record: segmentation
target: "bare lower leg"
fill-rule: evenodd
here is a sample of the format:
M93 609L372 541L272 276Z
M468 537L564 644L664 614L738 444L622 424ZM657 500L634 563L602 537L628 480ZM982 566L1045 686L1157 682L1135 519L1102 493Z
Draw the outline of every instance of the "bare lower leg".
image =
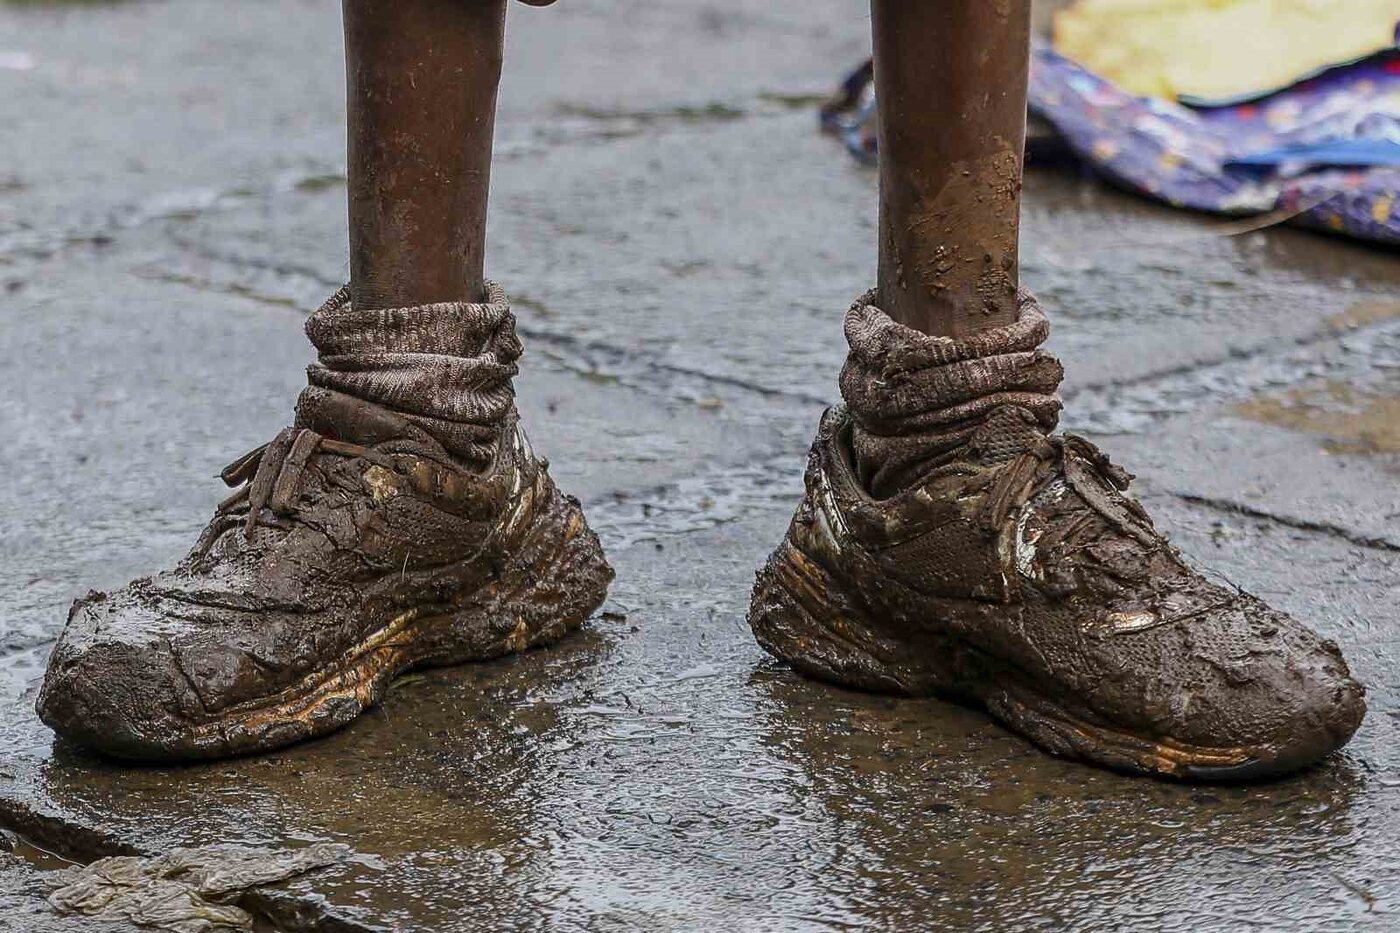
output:
M979 2L972 0L872 0L879 121L880 167L879 304L896 321L929 334L959 337L1016 320L1019 199L1024 148L1031 0Z
M343 0L347 64L350 275L353 301L360 308L403 307L443 301L475 301L484 298L483 257L496 98L501 69L506 0Z

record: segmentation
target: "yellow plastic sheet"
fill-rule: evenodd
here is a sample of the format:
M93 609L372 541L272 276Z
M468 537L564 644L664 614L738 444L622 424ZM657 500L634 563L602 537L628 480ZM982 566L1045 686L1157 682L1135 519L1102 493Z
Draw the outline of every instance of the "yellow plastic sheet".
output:
M1172 99L1185 95L1208 98L1230 98L1282 87L1321 67L1358 58L1394 44L1395 27L1400 17L1400 0L1081 0L1054 16L1055 49L1133 93Z

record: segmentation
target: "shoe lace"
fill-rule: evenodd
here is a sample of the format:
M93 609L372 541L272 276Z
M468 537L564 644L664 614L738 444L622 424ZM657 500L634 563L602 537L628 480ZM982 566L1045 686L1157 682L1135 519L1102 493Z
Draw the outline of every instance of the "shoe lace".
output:
M1090 441L1076 435L1042 437L989 477L989 489L980 511L979 519L988 530L1002 529L1011 515L1025 506L1057 475L1061 475L1069 486L1090 509L1110 525L1150 548L1160 547L1161 541L1153 530L1148 515L1136 501L1128 497L1112 494L1126 492L1134 477L1111 462L1108 456ZM1080 522L1065 538L1082 536L1093 530L1090 522Z
M246 501L248 512L243 527L245 538L250 539L259 524L278 526L280 522L266 518L269 512L276 520L292 516L305 490L307 468L316 454L381 459L369 448L332 439L306 428L289 427L280 431L272 441L244 454L222 470L219 477L230 487L238 487L236 491L217 506L216 515L225 516L236 511Z

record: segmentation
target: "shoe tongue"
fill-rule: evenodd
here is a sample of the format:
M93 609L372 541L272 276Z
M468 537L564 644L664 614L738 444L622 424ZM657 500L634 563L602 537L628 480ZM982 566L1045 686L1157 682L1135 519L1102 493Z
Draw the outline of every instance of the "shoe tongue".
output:
M1043 443L1045 435L1034 414L1027 409L1017 406L1002 406L993 411L969 439L967 447L972 457L989 466L1002 464L1011 461L1022 453Z
M341 393L316 387L308 387L301 393L296 406L296 425L333 439L369 447L391 442L421 446L425 452L446 456L440 444L424 430L390 409Z

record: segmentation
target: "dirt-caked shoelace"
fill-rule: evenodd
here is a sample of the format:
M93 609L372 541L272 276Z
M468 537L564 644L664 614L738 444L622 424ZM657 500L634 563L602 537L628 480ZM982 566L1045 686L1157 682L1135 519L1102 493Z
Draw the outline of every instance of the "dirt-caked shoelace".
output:
M393 464L369 448L328 438L308 428L289 427L284 429L269 443L252 450L225 467L220 476L227 486L240 488L217 506L218 514L228 514L247 499L248 512L244 525L244 536L250 539L258 523L266 523L262 513L264 509L279 517L291 516L303 492L307 465L316 453L368 459L391 469Z

